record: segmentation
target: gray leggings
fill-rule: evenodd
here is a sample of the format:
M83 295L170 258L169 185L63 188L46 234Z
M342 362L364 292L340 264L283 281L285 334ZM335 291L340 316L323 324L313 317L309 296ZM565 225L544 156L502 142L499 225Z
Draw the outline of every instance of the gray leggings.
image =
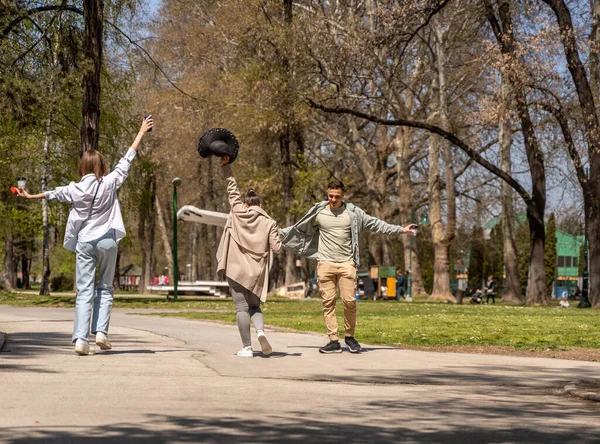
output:
M260 299L250 291L231 279L227 278L236 311L237 324L244 348L251 345L250 318L256 330L264 330L264 320L262 312L260 308Z

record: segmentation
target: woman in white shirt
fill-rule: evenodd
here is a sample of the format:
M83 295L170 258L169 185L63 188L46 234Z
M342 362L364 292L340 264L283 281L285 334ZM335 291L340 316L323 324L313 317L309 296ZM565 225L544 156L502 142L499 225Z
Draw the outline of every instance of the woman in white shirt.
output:
M65 248L76 253L76 309L72 339L77 354L83 355L94 354L89 345L90 320L91 316L91 331L96 335L96 344L104 350L113 348L107 337L114 293L113 283L117 254L117 244L126 234L119 203L116 192L127 177L131 162L135 157L143 135L153 127L152 117L148 116L144 120L136 138L130 148L112 172L107 174L106 162L98 151L92 150L85 152L79 161L78 174L80 180L44 193L32 195L23 190L18 190L19 196L31 199L46 199L50 201L69 202L72 206L68 217L64 241ZM99 282L94 290L96 266L99 272ZM92 318L92 302L94 307Z

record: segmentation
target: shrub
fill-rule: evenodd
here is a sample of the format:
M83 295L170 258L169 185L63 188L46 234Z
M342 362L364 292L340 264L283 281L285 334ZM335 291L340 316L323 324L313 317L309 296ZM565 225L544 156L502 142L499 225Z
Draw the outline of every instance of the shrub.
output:
M52 277L51 282L51 291L72 291L74 287L74 278L71 276L67 276L61 273L60 275Z

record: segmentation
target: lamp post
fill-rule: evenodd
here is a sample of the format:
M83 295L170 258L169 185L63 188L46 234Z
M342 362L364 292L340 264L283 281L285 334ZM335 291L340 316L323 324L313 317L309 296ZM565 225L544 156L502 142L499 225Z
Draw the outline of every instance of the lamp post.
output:
M174 271L173 278L174 276L174 300L177 301L178 299L178 271L177 248L177 187L182 184L182 179L176 178L172 180L173 190L173 249Z
M409 266L407 280L407 302L412 302L412 256L414 239L415 235L410 235L409 246ZM429 225L428 214L426 210L422 210L421 216L421 220L419 225ZM410 224L415 224L415 206L412 206L410 214Z

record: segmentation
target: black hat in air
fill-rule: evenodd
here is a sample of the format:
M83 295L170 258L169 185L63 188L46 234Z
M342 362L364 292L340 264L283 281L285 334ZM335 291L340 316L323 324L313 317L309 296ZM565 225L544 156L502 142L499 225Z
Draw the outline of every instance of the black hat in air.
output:
M237 157L239 150L239 143L233 133L226 129L222 128L213 128L203 134L200 138L198 144L198 151L201 157L204 158L214 155L220 157L229 156L230 160L229 163L233 163Z

